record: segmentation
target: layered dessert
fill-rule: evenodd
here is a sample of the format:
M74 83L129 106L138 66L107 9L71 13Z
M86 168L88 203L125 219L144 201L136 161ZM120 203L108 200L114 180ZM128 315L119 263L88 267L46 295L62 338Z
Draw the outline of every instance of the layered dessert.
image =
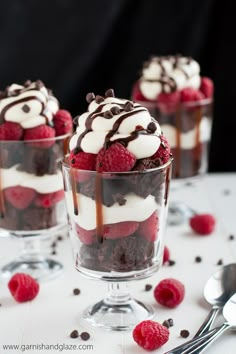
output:
M66 212L62 213L62 206L64 197L63 182L59 165L59 161L66 152L66 142L72 131L72 118L69 112L59 108L59 103L50 90L46 88L41 80L35 82L27 81L23 85L13 84L0 93L0 227L11 231L23 233L27 231L48 229L66 221ZM64 219L60 219L64 213Z
M140 103L149 109L151 113L159 122L162 129L170 144L174 158L173 171L173 177L178 178L182 178L194 176L207 171L208 151L211 136L212 114L213 84L212 80L206 77L201 77L199 64L192 57L174 56L154 56L144 63L141 76L135 84L133 88L132 95L133 100Z
M73 120L77 125L76 131L70 140L69 146L70 152L65 161L63 168L67 205L71 223L77 267L102 272L127 272L147 269L157 262L162 262L161 256L163 251L162 236L167 205L171 160L170 147L156 120L150 116L149 111L137 103L124 99L116 98L112 89L108 89L103 97L92 93L87 94L88 111Z

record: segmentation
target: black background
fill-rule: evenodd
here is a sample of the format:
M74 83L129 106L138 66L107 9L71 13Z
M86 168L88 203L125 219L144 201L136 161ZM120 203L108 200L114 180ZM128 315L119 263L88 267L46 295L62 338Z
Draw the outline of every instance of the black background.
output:
M211 171L236 171L235 145L236 125L236 116L235 112L236 100L235 84L236 80L235 59L234 52L236 44L235 37L235 21L232 1L202 0L88 0L16 0L6 1L2 0L0 15L0 89L13 82L22 83L27 79L42 79L48 88L53 88L54 93L61 103L61 107L71 110L74 116L80 113L86 108L85 94L93 90L97 94L103 94L107 88L114 87L116 95L129 98L132 85L138 77L142 64L150 55L180 54L193 56L201 64L201 75L211 77L215 84L214 120L209 169Z

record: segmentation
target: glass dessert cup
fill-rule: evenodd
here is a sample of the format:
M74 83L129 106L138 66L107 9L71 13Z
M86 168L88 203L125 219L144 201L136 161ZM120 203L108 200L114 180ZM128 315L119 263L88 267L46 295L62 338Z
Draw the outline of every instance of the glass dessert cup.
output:
M0 236L5 237L10 237L15 240L18 239L20 256L4 266L1 270L1 275L8 278L18 272L24 272L29 274L38 280L46 280L58 275L62 271L63 267L61 263L51 259L47 259L43 254L40 248L43 241L53 239L57 235L67 232L68 228L68 221L64 197L63 181L60 162L67 151L69 134L62 136L48 139L25 141L0 141Z
M157 168L138 172L134 171L126 172L98 173L94 171L84 171L69 167L66 157L62 164L66 201L70 223L70 234L74 251L75 267L80 273L89 278L108 282L108 293L104 299L86 309L83 314L83 319L93 325L110 330L129 330L140 321L154 316L152 308L132 298L127 288L127 282L146 278L156 273L162 264L163 251L164 245L163 241L167 214L169 185L171 176L171 159L164 165Z
M207 172L208 168L208 163L209 147L211 138L212 118L213 102L211 98L207 98L199 101L178 103L178 105L161 103L146 101L135 101L148 109L150 113L159 123L170 145L174 160L172 171L172 178L168 219L168 224L177 225L185 221L193 212L191 208L175 198L175 191L178 191L181 185L192 184Z

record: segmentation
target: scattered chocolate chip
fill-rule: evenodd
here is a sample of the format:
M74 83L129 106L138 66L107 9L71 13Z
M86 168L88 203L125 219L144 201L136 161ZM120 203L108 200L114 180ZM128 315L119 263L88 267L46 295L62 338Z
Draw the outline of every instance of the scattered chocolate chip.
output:
M221 259L219 259L217 263L217 265L223 265L223 260Z
M124 111L128 112L133 110L134 107L132 102L131 101L127 101L124 106Z
M234 240L235 236L234 238L234 235L231 234L229 237L229 240Z
M94 100L95 100L95 94L92 92L91 92L87 94L86 96L86 100L89 104L90 103Z
M191 333L187 330L181 330L180 332L180 336L184 338L187 338L190 334Z
M63 236L59 235L57 238L58 241L63 241Z
M203 260L202 259L200 256L196 256L195 258L195 262L198 263L199 263Z
M73 330L70 334L70 337L73 338L78 338L79 336L79 334L77 330Z
M105 93L105 97L115 97L114 90L112 89L108 89Z
M113 115L120 114L120 108L117 106L113 106L110 110Z
M56 255L57 254L56 250L53 250L51 253L52 255Z
M98 104L104 101L104 98L102 96L98 95L96 95L95 100L97 104L98 102Z
M150 122L147 127L147 131L151 133L154 133L155 132L157 128L155 123L154 122Z
M80 334L80 338L85 341L86 341L90 338L90 334L87 332L83 332Z
M172 266L176 264L177 263L173 260L169 260L168 262L169 266Z
M53 248L57 247L57 243L54 241L51 245L52 249Z
M174 322L172 318L170 318L168 319L169 325L170 327L174 326Z
M23 85L25 86L23 87L27 87L26 88L30 86L32 83L32 81L30 80L26 80Z
M193 186L193 182L189 181L187 181L186 183L185 181L185 186L189 187Z
M75 295L79 295L80 293L80 289L76 288L73 290L73 294Z
M41 80L37 80L36 83L36 87L39 91L43 86L44 88L44 84Z
M108 110L109 111L105 111L103 114L104 117L108 119L112 118L113 116L112 112Z
M146 284L145 287L145 291L150 291L152 289L152 285L150 284Z
M231 193L229 189L225 189L223 192L224 195L230 195L230 193Z
M161 324L167 328L171 327L170 326L169 322L170 321L166 320Z

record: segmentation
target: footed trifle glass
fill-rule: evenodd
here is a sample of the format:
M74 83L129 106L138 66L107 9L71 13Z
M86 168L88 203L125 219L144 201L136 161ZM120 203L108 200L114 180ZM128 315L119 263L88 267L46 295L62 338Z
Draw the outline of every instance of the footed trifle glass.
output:
M63 181L60 162L67 151L69 134L58 137L38 140L18 141L0 141L0 236L5 237L10 237L19 242L19 256L1 269L1 274L7 278L18 272L23 272L29 274L39 280L45 280L51 278L60 273L63 267L61 263L52 259L46 257L43 253L41 248L43 241L53 239L56 235L60 235L68 231L68 220L64 197Z
M156 273L162 264L164 243L164 236L167 212L172 159L160 167L142 171L118 172L101 172L80 170L70 166L66 157L62 164L66 202L70 221L70 234L73 246L75 267L81 274L92 279L108 282L108 293L102 300L86 309L83 314L83 318L91 324L111 330L125 330L130 329L140 321L153 316L153 311L151 307L132 298L127 286L129 281L147 278Z
M171 103L162 103L146 101L139 101L134 99L134 101L147 108L152 116L159 122L160 126L170 145L174 160L172 171L172 178L170 200L169 206L168 223L173 225L180 224L195 212L181 200L176 199L175 193L180 190L181 185L192 184L207 172L208 168L209 147L211 138L212 122L213 102L212 98L206 98L198 101Z

